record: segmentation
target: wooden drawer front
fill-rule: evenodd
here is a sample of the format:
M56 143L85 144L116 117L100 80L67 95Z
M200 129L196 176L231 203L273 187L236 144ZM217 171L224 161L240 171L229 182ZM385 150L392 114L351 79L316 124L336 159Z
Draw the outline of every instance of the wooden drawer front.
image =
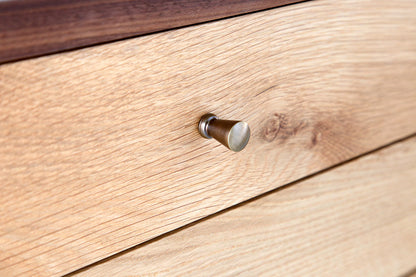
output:
M149 243L75 273L71 276L232 276L238 275L249 276L373 276L378 277L402 276L415 268L416 238L416 138L412 138L313 177L249 202Z
M63 274L240 202L403 137L415 133L416 103L416 2L400 0L393 5L389 1L321 0L287 7L86 49L0 66L0 194L2 206L0 217L0 273L31 275ZM246 149L236 154L215 142L201 138L196 129L199 117L206 112L213 112L226 119L243 119L251 125L252 137Z

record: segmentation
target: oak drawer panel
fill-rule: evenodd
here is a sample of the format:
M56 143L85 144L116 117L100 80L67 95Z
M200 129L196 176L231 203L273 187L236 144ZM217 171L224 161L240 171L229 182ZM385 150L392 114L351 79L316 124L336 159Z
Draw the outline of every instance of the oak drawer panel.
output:
M240 202L381 146L414 133L416 113L416 5L411 1L400 1L393 5L388 1L323 1L314 1L216 22L60 54L0 66L0 200L2 207L0 217L0 272L28 275L54 275L66 273ZM246 149L236 155L214 141L202 139L196 130L197 121L204 112L213 112L226 119L243 119L251 125L252 137Z
M237 276L376 276L402 276L416 267L415 255L416 249L416 138L412 138L376 152L271 193L217 215L138 247L120 255L79 271L70 276Z

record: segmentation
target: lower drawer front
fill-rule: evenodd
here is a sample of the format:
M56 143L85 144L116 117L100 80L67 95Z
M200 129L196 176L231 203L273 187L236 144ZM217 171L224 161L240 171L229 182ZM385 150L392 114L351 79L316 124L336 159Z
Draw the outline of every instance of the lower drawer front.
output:
M416 104L416 3L400 0L392 6L389 1L322 0L314 1L120 42L0 66L0 200L2 207L0 218L0 273L31 275L54 275L66 273L240 202L411 134L415 132ZM252 136L247 148L235 154L213 141L201 138L196 129L199 117L206 112L213 112L225 119L243 119L251 126Z
M416 268L416 169L416 138L412 138L382 150L269 194L156 240L145 244L113 258L77 272L70 276L239 276L371 276L378 277L402 276Z

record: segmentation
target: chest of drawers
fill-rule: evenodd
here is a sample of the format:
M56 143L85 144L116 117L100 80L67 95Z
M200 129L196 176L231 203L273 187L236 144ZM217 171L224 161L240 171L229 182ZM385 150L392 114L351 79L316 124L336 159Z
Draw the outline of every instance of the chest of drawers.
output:
M296 206L271 208L277 215L289 208L288 217L313 217L315 208L324 220L332 210L323 201L331 201L339 215L339 224L348 227L349 215L340 212L347 203L334 201L349 187L349 175L341 169L339 174L346 185L338 187L337 178L329 178L323 189L309 189L306 177L345 162L353 181L363 176L368 180L384 165L377 161L378 154L387 162L386 170L395 170L388 184L374 176L375 188L366 183L355 205L371 210L373 200L378 213L363 214L368 217L378 216L394 208L393 222L402 213L409 216L404 226L414 230L416 223L411 210L415 203L415 170L408 166L396 167L389 157L415 164L413 135L416 129L416 5L411 1L344 1L308 1L308 2L57 54L6 63L0 66L0 195L1 199L0 244L0 275L59 275L66 274L252 198L290 184L296 192L275 191L277 203L295 199ZM214 141L202 139L197 129L199 118L209 111L225 119L242 119L250 125L251 141L243 151L235 154ZM411 254L416 244L416 232L398 232L392 241L409 243L395 269L387 274L404 274L411 269ZM247 220L236 223L247 225L269 209L260 199L261 209L235 208ZM294 196L318 198L327 190L334 190L335 196L304 203ZM392 201L381 209L388 196L372 199L369 190L390 192ZM366 165L366 160L350 160L365 154L369 157L368 175L353 173ZM289 230L312 228L305 219L298 224L286 226ZM396 142L394 146L384 155L375 150ZM274 260L267 260L270 267L263 273L273 276ZM315 263L314 272L325 272L323 264ZM230 222L227 228L237 233L242 229ZM168 263L160 258L161 265L179 262L168 256ZM158 254L148 261L158 268ZM270 230L260 222L258 232ZM182 244L175 236L166 242ZM390 186L399 186L405 194L398 193ZM297 216L297 208L311 211ZM371 228L390 222L379 220ZM211 233L200 231L209 242ZM207 226L214 233L218 225ZM258 252L253 251L253 260L257 260ZM408 205L394 206L404 200ZM309 255L305 249L297 255ZM140 266L136 271L127 274L140 274ZM322 236L332 237L330 230ZM345 195L351 197L355 192L349 191ZM272 232L282 232L278 226Z

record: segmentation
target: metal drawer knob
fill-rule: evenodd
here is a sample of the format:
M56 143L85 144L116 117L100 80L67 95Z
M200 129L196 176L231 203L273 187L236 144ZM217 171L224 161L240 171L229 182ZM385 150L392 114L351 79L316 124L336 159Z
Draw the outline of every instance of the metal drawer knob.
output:
M223 120L219 119L216 115L210 113L202 116L199 122L199 131L202 136L207 139L214 138L228 148L233 151L238 152L245 148L249 140L250 136L250 130L248 124L245 122L239 121Z

